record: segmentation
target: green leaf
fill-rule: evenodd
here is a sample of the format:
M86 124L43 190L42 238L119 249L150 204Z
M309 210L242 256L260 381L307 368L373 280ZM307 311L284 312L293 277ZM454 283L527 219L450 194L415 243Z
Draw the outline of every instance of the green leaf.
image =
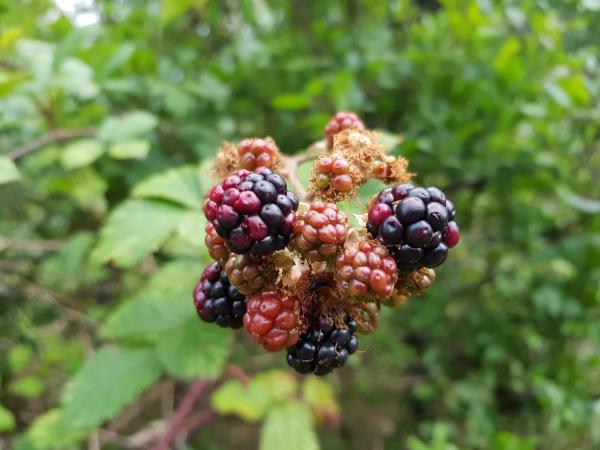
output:
M109 150L109 154L112 158L119 159L145 159L147 156L150 149L150 144L148 141L141 139L134 139L123 142L118 142L112 145Z
M208 326L200 321L194 315L181 326L160 336L159 343L157 348L158 356L166 371L179 378L187 379L198 378L212 379L217 377L221 372L230 352L233 340L231 331L220 327ZM191 303L188 308L192 309Z
M158 249L169 236L177 227L184 211L178 207L153 201L136 199L126 201L113 210L106 223L101 230L99 242L92 254L92 261L103 263L112 261L123 267L130 267L136 264L147 254Z
M141 337L148 337L156 339L161 332L182 327L185 322L191 318L197 318L193 307L191 294L196 283L201 269L195 260L178 260L165 265L154 275L142 292L135 297L123 302L109 317L101 330L100 335L106 338L115 338L132 336Z
M16 380L10 384L9 391L13 394L25 398L31 399L36 398L43 394L45 387L44 383L38 378L34 376L30 376Z
M282 110L290 111L294 111L298 110L303 109L311 105L312 99L308 96L304 94L289 93L287 94L282 94L272 99L271 104L274 108Z
M36 418L36 419L27 431L27 436L36 449L57 449L62 450L74 443L85 438L88 431L84 428L76 426L69 420L65 416L63 410L59 409L51 409Z
M274 409L269 413L261 430L259 446L260 450L279 450L284 448L287 450L317 450L319 446L314 427L313 419L307 406L297 401L292 401Z
M14 417L11 411L7 409L0 405L0 433L5 432L11 431L15 428L16 424Z
M8 183L19 180L21 176L16 166L12 160L4 156L0 156L0 185Z
M19 344L12 347L9 351L7 356L8 366L12 374L16 374L24 370L29 364L33 356L33 350L28 346L23 344Z
M82 139L73 142L66 146L61 157L61 161L63 166L68 169L73 169L86 166L97 160L104 152L104 147L102 143L95 139Z
M294 377L286 371L275 370L260 373L253 377L248 384L244 384L238 380L228 380L215 392L212 398L212 404L214 409L221 414L235 414L246 420L254 421L260 419L272 409L280 404L293 398L297 388L297 383Z
M150 177L139 183L133 190L133 196L138 197L166 199L194 209L201 209L203 204L205 187L206 174L203 175L197 167L193 166L185 166L174 168Z
M105 141L113 143L126 141L150 131L158 125L158 119L154 115L144 111L133 111L118 117L110 117L105 120L98 131L99 138Z
M75 427L96 427L106 420L115 417L123 407L132 401L143 391L156 381L160 375L160 367L153 352L145 349L105 348L99 350L86 360L84 364L74 377L68 382L63 392L61 399L64 409L65 418L72 422Z
M323 420L327 418L338 417L340 413L340 408L336 400L334 392L330 384L322 379L315 377L308 377L303 384L302 389L303 398L304 402L310 405L319 421Z

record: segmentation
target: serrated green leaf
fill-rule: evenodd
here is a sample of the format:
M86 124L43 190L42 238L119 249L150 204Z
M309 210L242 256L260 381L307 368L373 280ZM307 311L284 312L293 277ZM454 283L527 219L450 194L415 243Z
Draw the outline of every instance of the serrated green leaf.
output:
M238 380L229 380L220 387L214 394L212 398L213 408L221 414L235 414L246 420L259 420L274 407L293 398L297 388L297 383L294 377L287 372L275 370L260 373L253 377L248 384L243 384Z
M166 371L179 378L187 379L198 378L212 379L219 375L229 355L233 341L231 330L205 324L200 321L194 315L181 326L167 333L162 334L158 342L157 353Z
M290 450L319 450L319 445L315 431L313 419L307 406L297 401L291 401L280 406L272 410L267 416L260 435L260 442L259 446L260 450L279 450L283 448Z
M65 416L61 409L52 409L39 416L35 420L28 430L27 436L36 449L57 449L62 450L86 437L87 432L87 428L78 427L74 426Z
M126 141L141 135L152 130L158 123L156 116L145 111L133 111L118 117L110 117L105 120L98 131L99 138L105 141L112 143Z
M112 261L123 267L131 267L140 261L144 256L160 247L169 236L178 226L182 213L186 211L178 207L154 201L133 199L125 201L112 212L100 233L100 240L92 254L92 260L101 263Z
M21 177L20 173L16 166L12 160L4 156L0 156L0 185L8 183L19 180Z
M12 430L16 427L16 423L12 412L0 405L0 432L7 432Z
M114 143L109 150L109 155L115 159L145 159L147 156L150 149L150 144L148 141L141 139L133 139L127 141Z
M140 183L134 188L133 193L134 197L159 198L168 200L196 209L201 209L204 198L204 192L208 186L202 181L207 179L205 174L204 177L196 166L184 166L182 167L174 168L150 177Z
M116 338L134 335L157 339L159 333L179 327L188 320L197 316L193 307L192 296L193 289L198 280L202 267L198 267L197 261L187 260L178 260L163 266L152 278L142 292L135 297L122 303L109 317L100 332L101 336L107 338Z
M68 382L63 392L61 399L64 409L65 418L70 421L76 427L96 427L106 420L115 417L123 407L133 400L143 391L157 380L161 373L159 364L152 350L143 349L110 348L106 347L101 349L88 358L76 375Z
M80 139L67 145L62 153L61 160L63 166L68 169L73 169L86 166L97 160L104 152L104 145L99 141L95 139Z

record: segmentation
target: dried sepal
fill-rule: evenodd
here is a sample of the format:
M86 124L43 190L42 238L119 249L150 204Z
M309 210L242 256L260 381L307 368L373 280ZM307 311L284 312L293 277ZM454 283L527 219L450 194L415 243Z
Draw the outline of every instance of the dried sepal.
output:
M240 168L239 164L239 160L236 147L231 142L224 141L221 145L215 157L213 168L214 175L216 179L221 180Z
M387 184L400 184L409 182L415 174L408 172L408 160L402 157L385 156L382 159L376 160L372 163L370 170L371 177L376 178Z
M384 159L385 153L378 139L376 131L349 129L336 134L333 139L333 146L332 153L339 153L345 157L356 166L358 167L364 178L370 176L371 166L375 161L379 161Z
M359 167L351 160L339 153L322 153L317 158L313 166L310 182L310 188L312 193L317 197L324 201L334 203L348 199L354 196L357 190L363 182L363 178Z
M409 297L419 295L425 292L435 280L435 271L430 268L422 268L420 269L409 273L403 274L404 273L399 274L398 280L396 284L396 293L403 296Z
M362 302L354 303L348 311L349 316L357 323L357 332L361 334L370 334L378 327L380 318L379 315L380 306L378 301L366 301Z

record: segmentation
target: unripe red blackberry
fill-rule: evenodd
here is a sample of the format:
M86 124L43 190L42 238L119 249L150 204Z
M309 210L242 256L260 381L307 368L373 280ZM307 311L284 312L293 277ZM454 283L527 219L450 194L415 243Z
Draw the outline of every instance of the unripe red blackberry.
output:
M373 241L360 241L355 245L346 248L336 261L336 280L339 292L344 295L360 298L385 298L391 295L398 277L396 264L385 247Z
M266 351L275 352L295 344L299 338L300 319L298 314L299 306L296 298L289 296L278 290L270 290L247 298L247 310L243 320L245 329Z
M356 329L356 321L346 318L346 328L338 328L330 322L324 319L320 320L317 325L309 328L306 332L302 334L296 345L287 349L287 362L297 372L303 374L311 373L321 376L329 374L332 370L341 367L346 363L348 356L354 353L358 347L358 340L354 333Z
M403 184L392 188L387 188L381 191L372 203L368 213L367 228L372 236L388 247L395 256L400 272L411 272L422 267L436 267L443 263L447 256L448 249L456 245L460 238L460 232L455 220L455 210L453 205L438 188L432 187L428 188L416 187L410 184Z
M216 261L206 267L199 282L196 286L193 293L194 305L199 316L203 321L210 322L214 322L223 327L230 327L236 329L241 327L243 323L243 318L246 311L246 298L231 285L224 270L223 271Z
M324 132L327 142L328 149L331 149L333 145L333 137L340 132L347 129L357 129L364 130L365 126L361 119L354 113L350 112L337 112L330 120L326 126Z
M240 168L248 170L254 170L260 167L266 167L271 169L275 169L280 165L281 157L279 149L271 137L264 138L250 138L242 140L237 146Z
M213 225L216 231L225 241L227 246L232 252L240 254L250 253L256 256L264 256L282 249L288 244L292 230L292 225L299 202L297 196L292 192L287 190L287 184L284 178L265 167L261 167L252 172L241 170L227 177L219 184L212 188L204 204L204 214Z
M311 187L317 196L326 201L336 202L352 197L362 182L362 178L359 170L353 162L339 153L324 153L320 155L315 162L311 179Z
M231 254L225 265L225 270L232 285L240 292L245 295L251 295L263 290L269 285L275 281L277 274L274 268L261 259L255 258L250 255L243 255Z
M226 247L224 239L218 235L212 223L208 223L205 228L205 244L211 257L216 261L222 266L224 266L230 254L228 248Z
M338 209L335 204L320 202L311 203L306 209L300 209L297 213L293 226L294 234L292 240L293 247L300 253L307 258L314 261L325 261L333 259L341 249L346 239L348 232L348 219L347 215Z

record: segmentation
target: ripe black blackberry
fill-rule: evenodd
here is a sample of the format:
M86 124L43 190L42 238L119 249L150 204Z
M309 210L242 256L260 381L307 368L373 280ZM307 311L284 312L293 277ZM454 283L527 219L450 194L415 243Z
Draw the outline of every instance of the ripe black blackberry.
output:
M322 319L318 325L310 328L301 336L295 345L287 349L287 361L290 366L299 373L304 374L312 373L319 376L326 375L336 368L342 367L346 363L348 356L354 353L358 347L358 339L354 334L356 327L356 322L351 319L346 319L347 329L337 328L326 320Z
M193 293L194 305L199 316L203 321L210 322L215 322L222 327L229 327L235 329L242 327L243 323L243 317L246 311L246 298L241 294L230 284L225 271L221 268L217 262L213 262L205 269L199 282L196 286Z
M227 246L232 252L240 254L250 253L255 256L264 256L284 248L289 242L296 211L299 203L297 196L292 192L287 190L287 183L283 177L264 167L260 167L253 172L241 170L225 178L223 182L213 187L204 205L205 216L213 225L217 233L224 238Z
M442 264L447 257L448 249L454 247L460 239L460 232L458 226L454 220L456 213L453 205L438 188L432 187L426 189L408 184L404 184L382 190L372 203L368 215L367 228L371 235L389 248L396 260L399 272L411 272L423 267L433 268Z

